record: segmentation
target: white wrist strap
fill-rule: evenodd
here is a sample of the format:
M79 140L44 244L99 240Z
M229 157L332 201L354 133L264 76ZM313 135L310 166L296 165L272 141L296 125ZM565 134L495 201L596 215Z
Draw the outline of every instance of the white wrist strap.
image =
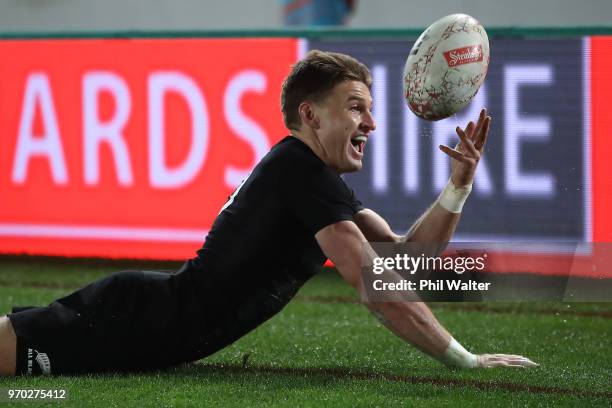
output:
M467 186L459 188L455 187L450 179L442 192L439 197L437 201L440 205L448 211L452 213L461 213L464 204L472 189L472 185L471 184Z
M468 368L472 368L476 367L477 361L477 356L469 352L460 344L452 337L448 347L442 356L439 358L441 362L450 367Z

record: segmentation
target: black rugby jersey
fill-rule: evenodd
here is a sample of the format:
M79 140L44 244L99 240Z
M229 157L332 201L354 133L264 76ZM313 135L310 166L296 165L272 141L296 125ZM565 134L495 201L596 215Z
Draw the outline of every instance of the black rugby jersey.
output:
M288 136L275 145L230 197L213 224L205 243L192 263L197 269L197 286L202 292L201 302L207 317L208 334L204 347L209 354L229 344L256 327L280 311L289 301L303 284L319 270L326 259L313 235L326 226L344 220L351 220L363 207L339 175L324 164L304 142L292 136Z

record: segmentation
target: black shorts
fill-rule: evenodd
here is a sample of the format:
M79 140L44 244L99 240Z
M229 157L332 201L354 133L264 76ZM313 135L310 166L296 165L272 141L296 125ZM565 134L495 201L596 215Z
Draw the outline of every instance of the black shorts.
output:
M9 317L17 336L17 374L73 374L89 372L146 370L164 368L181 363L196 360L211 352L202 351L202 342L206 335L204 311L198 299L203 294L198 292L194 274L198 272L187 263L176 273L129 271L112 274L44 307L14 308Z

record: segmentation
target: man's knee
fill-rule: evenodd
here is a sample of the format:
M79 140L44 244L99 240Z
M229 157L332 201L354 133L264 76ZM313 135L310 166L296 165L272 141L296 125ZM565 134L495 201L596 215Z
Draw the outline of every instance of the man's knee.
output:
M16 336L11 322L7 316L2 316L0 319L0 376L11 376L15 375L16 363Z

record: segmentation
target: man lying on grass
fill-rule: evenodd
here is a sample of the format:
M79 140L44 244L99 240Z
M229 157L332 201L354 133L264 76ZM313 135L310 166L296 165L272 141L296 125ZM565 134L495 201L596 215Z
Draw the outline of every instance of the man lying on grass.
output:
M13 313L0 318L0 373L4 375L89 373L94 372L157 369L200 359L216 352L240 338L280 311L306 281L319 271L326 258L331 259L343 277L360 293L364 292L361 271L362 250L365 242L394 242L447 243L455 230L487 138L491 119L483 109L476 124L470 122L465 129L457 128L459 143L456 149L441 145L440 150L452 158L452 170L449 183L440 196L403 237L394 234L385 220L370 209L365 209L342 179L341 174L360 170L368 137L375 128L370 91L372 80L368 68L348 55L313 51L295 65L283 85L281 103L285 123L291 134L274 146L230 197L221 210L196 257L187 261L177 273L126 271L106 277L44 307L13 308ZM446 365L465 368L502 366L531 367L537 364L522 356L499 354L475 355L464 349L436 319L426 304L406 298L392 302L363 302L395 334Z

